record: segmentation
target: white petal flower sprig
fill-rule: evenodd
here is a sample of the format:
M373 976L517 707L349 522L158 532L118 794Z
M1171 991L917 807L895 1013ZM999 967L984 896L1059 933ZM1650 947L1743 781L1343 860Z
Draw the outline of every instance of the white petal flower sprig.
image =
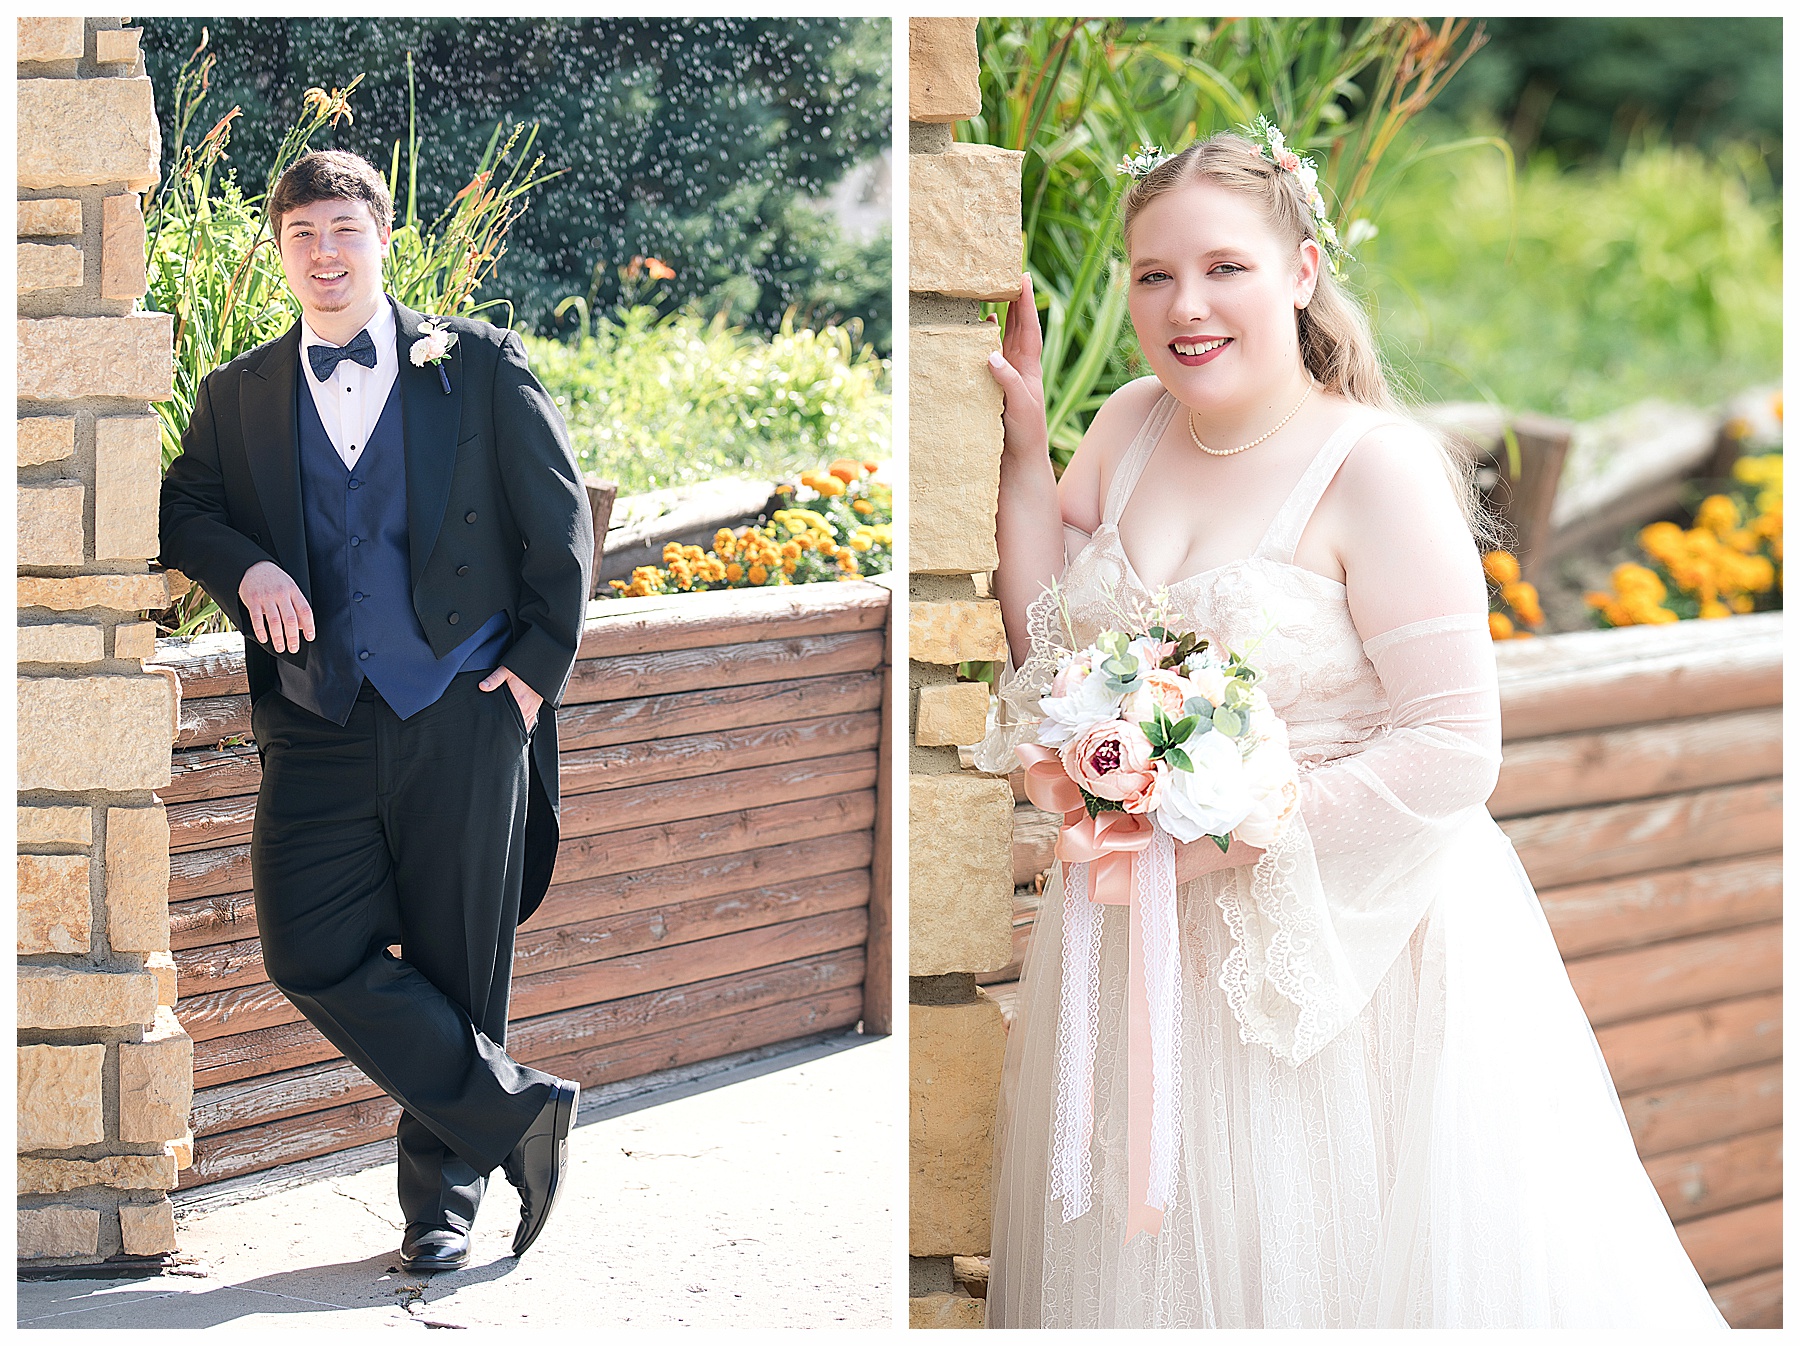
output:
M1299 181L1316 222L1316 231L1333 274L1339 276L1343 274L1343 261L1354 260L1339 236L1318 186L1318 169L1314 160L1299 155L1287 147L1284 134L1264 116L1259 116L1253 125L1239 128L1251 139L1259 142L1264 154L1281 169L1294 174Z
M432 365L437 368L444 393L448 395L452 391L444 364L448 359L451 348L456 344L457 336L443 319L425 319L419 325L420 337L409 349L410 360L417 367Z
M1129 155L1116 166L1119 172L1140 181L1169 158L1158 146L1150 145L1134 155Z

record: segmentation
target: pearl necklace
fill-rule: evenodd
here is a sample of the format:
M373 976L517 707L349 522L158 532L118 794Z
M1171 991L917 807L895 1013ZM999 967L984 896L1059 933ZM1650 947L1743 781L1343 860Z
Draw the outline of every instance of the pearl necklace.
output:
M1258 438L1231 449L1214 449L1202 442L1194 426L1193 411L1189 410L1187 420L1190 435L1195 445L1204 452L1213 456L1231 456L1256 446L1282 429L1298 412L1318 385L1310 380L1308 390L1284 418L1271 429Z

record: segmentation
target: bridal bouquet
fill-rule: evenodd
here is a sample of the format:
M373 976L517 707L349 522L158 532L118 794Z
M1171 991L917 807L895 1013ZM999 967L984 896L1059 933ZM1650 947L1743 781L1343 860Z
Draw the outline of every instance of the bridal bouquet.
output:
M1179 1114L1181 969L1178 949L1174 842L1209 838L1224 851L1233 837L1266 850L1277 841L1298 809L1298 781L1285 726L1258 685L1261 674L1236 652L1218 656L1196 634L1171 632L1158 620L1143 621L1143 632L1110 631L1060 661L1036 729L1038 742L1018 746L1028 797L1038 806L1064 815L1055 850L1063 868L1063 975L1057 1046L1058 1101L1051 1160L1050 1196L1062 1200L1064 1220L1079 1218L1090 1206L1092 1174L1087 1154L1092 1133L1102 907L1128 907L1128 1210L1123 1237L1157 1232L1174 1193Z
M1205 835L1225 850L1232 836L1265 850L1281 834L1298 798L1297 777L1284 726L1258 685L1261 674L1234 652L1219 658L1199 637L1152 625L1144 634L1104 631L1091 646L1063 657L1048 696L1040 701L1039 745L1057 750L1062 770L1079 789L1090 819L1110 810L1150 816L1175 840L1192 843Z

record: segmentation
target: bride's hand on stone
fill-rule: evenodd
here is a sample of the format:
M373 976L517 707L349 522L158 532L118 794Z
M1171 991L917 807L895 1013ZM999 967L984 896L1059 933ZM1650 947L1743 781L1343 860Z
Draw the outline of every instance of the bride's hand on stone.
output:
M1030 275L1023 277L1020 296L1009 303L999 353L989 355L990 372L1001 388L1005 401L1003 417L1005 450L1009 453L1042 457L1048 454L1045 401L1042 373L1043 339Z
M1207 874L1253 864L1264 854L1264 850L1233 839L1228 850L1222 852L1212 840L1203 838L1193 843L1175 843L1175 876L1178 885L1183 885Z

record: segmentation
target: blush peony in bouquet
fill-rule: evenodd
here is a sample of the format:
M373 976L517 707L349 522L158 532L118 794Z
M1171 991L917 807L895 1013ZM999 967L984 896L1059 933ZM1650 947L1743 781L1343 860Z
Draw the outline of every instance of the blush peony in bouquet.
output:
M1144 634L1104 631L1091 646L1063 657L1048 696L1040 701L1039 745L1056 750L1064 773L1079 788L1090 818L1111 810L1148 816L1176 840L1189 843L1207 836L1224 850L1232 837L1266 850L1279 836L1298 802L1298 782L1285 727L1258 685L1261 674L1235 653L1220 657L1199 637L1151 625Z

